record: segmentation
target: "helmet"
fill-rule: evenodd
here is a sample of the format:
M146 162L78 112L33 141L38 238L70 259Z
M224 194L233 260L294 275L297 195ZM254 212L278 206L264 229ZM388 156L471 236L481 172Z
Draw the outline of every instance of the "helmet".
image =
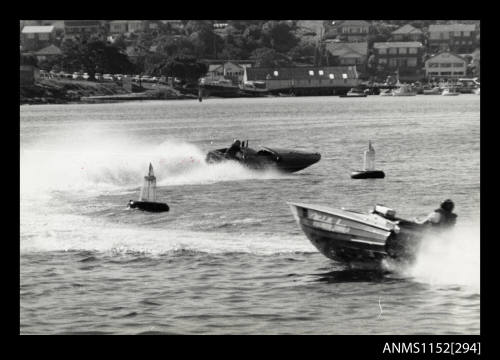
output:
M452 200L448 199L444 201L443 201L440 206L443 209L447 211L453 211L454 207L454 204Z

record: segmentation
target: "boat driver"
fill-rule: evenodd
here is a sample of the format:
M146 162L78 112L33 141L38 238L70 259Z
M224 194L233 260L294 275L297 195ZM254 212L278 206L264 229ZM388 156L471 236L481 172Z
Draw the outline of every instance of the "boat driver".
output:
M452 212L454 208L454 204L452 200L448 199L441 203L440 208L435 210L427 216L424 220L420 221L416 221L417 223L422 224L429 224L433 226L446 227L450 227L454 225L456 221L457 215Z
M241 151L241 144L240 140L235 140L231 146L226 150L226 155L233 158L236 157L238 157L238 153L242 152Z

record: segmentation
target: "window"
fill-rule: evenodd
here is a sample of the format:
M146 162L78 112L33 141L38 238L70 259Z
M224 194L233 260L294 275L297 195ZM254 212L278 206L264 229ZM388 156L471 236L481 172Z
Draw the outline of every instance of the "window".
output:
M463 63L453 63L453 67L462 67L463 65Z
M397 59L392 58L394 59L389 59L389 66L391 67L395 67L399 64L398 63Z
M347 74L345 73L343 73L342 76L343 79L347 79Z
M389 54L397 54L397 48L389 48Z
M450 76L448 75L451 75L451 72L441 72L440 74L444 76L446 75Z
M418 53L418 49L416 48L409 48L408 51L409 49L409 54L416 54Z
M312 76L314 75L314 71L313 70L309 70L309 75Z
M451 67L451 63L442 63L440 64L441 66L439 67L443 68L447 68Z
M378 51L379 54L387 54L387 49L385 48L379 48Z
M49 34L47 33L43 33L39 35L39 39L42 40L49 40Z
M439 67L439 63L428 63L428 67L431 68L435 68Z
M462 31L455 31L454 34L454 36L459 37L462 35L461 32Z
M407 54L408 49L406 48L399 48L399 54Z
M410 67L416 67L417 65L417 58L408 58L407 61L407 66Z
M432 71L434 72L428 72L428 75L439 75L439 72L438 72Z
M453 75L464 75L464 72L462 71L458 72L453 72Z
M471 36L471 32L469 31L464 31L463 34L464 37L468 37Z
M330 79L334 79L334 74L330 73L329 76Z
M277 72L279 71L274 71L274 76L276 76L277 77L279 73Z
M33 33L28 33L27 36L28 39L34 39L35 38L35 34Z
M379 64L383 64L383 65L387 64L387 59L385 58L380 58L378 61Z
M324 75L324 71L323 70L319 70L318 74L319 72L319 75Z

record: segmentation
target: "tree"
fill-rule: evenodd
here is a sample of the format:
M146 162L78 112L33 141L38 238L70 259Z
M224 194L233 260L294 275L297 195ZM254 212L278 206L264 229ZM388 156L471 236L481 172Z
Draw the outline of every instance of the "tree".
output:
M94 79L94 75L98 72L105 73L128 73L134 71L134 66L129 60L126 54L122 53L120 49L99 40L78 43L72 41L63 43L61 63L62 67L70 71L83 71L88 73L90 79Z
M283 54L277 52L276 50L268 48L260 48L252 51L251 59L256 61L255 67L286 67L292 65L292 61L288 57Z
M208 70L208 65L203 63L198 62L196 58L192 56L176 56L161 64L157 68L158 74L167 76L172 77L176 77L187 82L191 83L196 82L200 78L206 74Z

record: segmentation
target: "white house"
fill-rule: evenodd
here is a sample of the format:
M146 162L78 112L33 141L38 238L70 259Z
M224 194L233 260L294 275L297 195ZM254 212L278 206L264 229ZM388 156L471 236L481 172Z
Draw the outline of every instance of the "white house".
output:
M448 52L441 52L432 57L425 62L425 66L426 76L429 78L435 77L448 79L449 78L457 78L466 76L467 63L466 59L462 58L462 57L452 53Z

